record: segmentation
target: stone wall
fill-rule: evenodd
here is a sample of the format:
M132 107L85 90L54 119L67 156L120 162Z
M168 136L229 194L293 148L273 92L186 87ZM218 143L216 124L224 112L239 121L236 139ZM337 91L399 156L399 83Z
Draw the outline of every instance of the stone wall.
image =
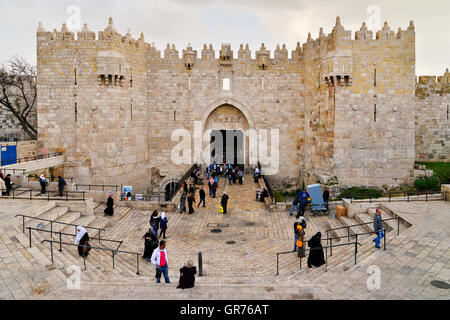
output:
M448 68L443 76L438 76L436 82L436 76L423 76L419 77L416 87L416 112L415 119L416 133L416 161L437 161L450 162L450 74Z
M187 142L195 153L198 145L194 134L201 136L209 129L224 130L252 130L258 134L265 130L269 132L267 146L270 154L271 144L270 129L278 130L280 145L277 171L272 175L274 180L294 186L302 182L313 183L325 175L338 184L379 185L401 184L409 179L414 160L414 124L415 36L413 24L397 33L391 32L387 23L376 37L363 25L352 40L351 32L344 29L338 18L332 33L325 35L322 29L318 39L313 40L310 34L303 46L298 43L290 58L285 45L277 47L273 54L262 45L252 59L249 47L241 45L236 55L229 45L223 44L217 58L213 46L204 46L200 55L189 46L180 53L174 46L167 45L163 53L144 41L143 35L136 41L128 32L124 37L117 33L111 18L107 28L97 36L85 26L76 36L63 25L62 31L46 32L41 25L37 31L39 140L50 150L64 151L66 157L65 176L76 177L79 183L132 185L137 193L148 193L155 172L155 180L179 179L194 162L208 164L210 158L196 153L190 155L189 163L173 163L173 152L180 139L171 135L178 129L188 129L192 139ZM245 165L255 165L249 161L250 138L245 137ZM260 157L265 175L269 170ZM373 84L375 69L377 85ZM210 142L207 137L200 145Z

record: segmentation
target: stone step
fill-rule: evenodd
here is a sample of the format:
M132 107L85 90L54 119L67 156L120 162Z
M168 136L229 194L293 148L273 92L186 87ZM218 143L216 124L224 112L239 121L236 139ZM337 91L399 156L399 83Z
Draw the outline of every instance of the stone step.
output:
M38 216L38 218L54 221L68 212L68 208L66 207L54 207L48 211ZM26 219L25 224L26 227L29 227L43 229L50 226L50 222L48 221L43 221L35 219Z
M397 221L395 220L389 220L387 221L383 221L383 226L387 231L397 230ZM387 219L391 219L395 217L386 211L382 210L382 218L383 220ZM367 212L368 212L369 216L373 219L376 213L376 209L370 208L369 208Z
M67 223L68 224L72 224L78 219L81 217L81 213L79 212L72 212L70 211L65 214L61 216L57 219L57 222ZM54 223L53 226L53 230L56 230L54 231L58 232L69 226L62 224ZM73 229L72 234L74 231L74 227L68 227L72 229Z
M366 232L374 232L373 225L373 218L370 214L362 212L360 212L355 214L355 220L359 222L360 223L364 223L366 224L362 226L365 228ZM367 209L370 210L370 209L371 208Z

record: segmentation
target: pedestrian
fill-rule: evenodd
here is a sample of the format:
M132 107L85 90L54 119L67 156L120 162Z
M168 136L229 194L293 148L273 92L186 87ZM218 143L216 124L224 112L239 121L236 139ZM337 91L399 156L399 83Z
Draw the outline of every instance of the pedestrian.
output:
M159 238L160 239L162 235L164 240L165 238L166 240L166 232L167 228L168 220L164 212L161 213L160 222L160 228L161 230Z
M260 171L258 167L256 167L254 173L254 179L255 183L258 183L258 180L260 176Z
M212 195L212 184L211 179L208 179L208 186L210 198Z
M158 217L158 211L156 210L154 210L150 218L150 222L149 220L150 225L153 229L154 230L156 235L158 235L159 225L160 221L160 217Z
M46 192L46 187L48 186L48 182L45 178L43 174L41 174L40 177L41 193L41 194L45 194Z
M149 228L145 235L143 237L145 242L144 253L142 257L144 259L148 262L152 261L151 260L152 254L154 250L158 247L158 240L153 228Z
M323 193L323 198L325 206L328 211L329 207L328 209L328 204L330 193L329 195L329 191L325 186Z
M260 201L263 202L265 202L265 198L269 197L269 193L267 189L265 188L264 188L261 193L260 197Z
M213 194L213 198L216 198L216 193L218 188L218 184L215 180L212 186Z
M298 257L305 257L304 242L304 238L305 232L300 222L295 222L294 225L294 231L295 239L294 248L293 252L298 250Z
M310 199L309 194L306 190L307 189L303 189L303 190L300 194L300 205L299 203L300 211L300 216L304 216L306 209L307 203L308 205L309 199ZM297 214L296 218L299 218L299 215Z
M181 213L186 212L186 193L184 190L183 192L180 199L180 206L179 211L180 209L180 214L183 214Z
M193 208L193 204L195 201L195 199L193 193L189 193L188 200L189 211L188 214L191 214L195 212L195 210Z
M12 189L13 182L11 180L11 175L9 174L7 174L4 180L5 185L6 189L6 195L9 196L10 196L10 192Z
M199 191L199 194L200 200L198 204L198 207L200 207L200 205L203 201L203 207L206 207L206 201L205 203L206 198L206 194L203 188L203 187L202 185Z
M160 283L161 275L161 273L164 277L165 281L165 283L170 283L170 281L168 273L168 260L166 248L166 241L161 239L159 248L156 248L153 252L152 256L151 261L156 267L156 273L155 277L156 279L156 283Z
M3 176L1 177L0 178L0 195L4 196L7 194L6 190L7 192L5 181L4 182L5 177Z
M107 200L106 207L104 211L104 214L109 216L113 216L114 212L114 202L113 195L114 194L110 193Z
M82 226L78 226L77 228L77 232L75 242L75 244L78 244L78 252L81 257L87 257L91 248L89 244L89 236L86 229Z
M65 180L65 179L60 176L58 176L58 184L59 196L62 197L63 195L64 190L64 186L67 184Z
M385 236L384 234L382 220L382 216L381 218L382 211L379 209L377 209L374 218L374 226L373 224L374 231L375 235L376 233L376 238L372 240L375 242L375 248L381 248L380 246L380 242L383 237Z
M225 191L224 190L221 200L221 205L223 208L223 214L226 214L227 212L227 203L229 199L229 197Z
M300 208L299 210L300 198L298 195L294 200L292 206L292 208L290 212L290 216L294 215L293 214L294 209L298 210L297 211L297 217L296 215L297 219L298 219Z
M308 245L310 249L310 251L307 262L309 269L313 266L319 267L324 264L325 264L323 249L321 242L321 234L322 233L318 232L308 241Z
M229 185L233 184L232 183L233 175L232 177L232 173L231 170L228 174Z
M186 265L182 268L180 270L180 274L179 285L176 287L182 289L192 288L194 287L195 281L196 268L193 263L192 260L189 260Z
M243 183L243 171L241 170L239 170L238 176L239 176L238 182L241 186Z

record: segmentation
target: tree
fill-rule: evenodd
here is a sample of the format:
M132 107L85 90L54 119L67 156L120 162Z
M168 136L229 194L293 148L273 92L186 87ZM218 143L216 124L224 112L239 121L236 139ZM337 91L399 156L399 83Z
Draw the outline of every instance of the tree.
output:
M30 64L24 59L14 55L5 65L0 66L0 108L7 111L11 112L18 121L25 132L32 140L37 140L37 129L29 122L28 117L31 111L36 108L37 93L36 86L36 80L37 72L35 67Z

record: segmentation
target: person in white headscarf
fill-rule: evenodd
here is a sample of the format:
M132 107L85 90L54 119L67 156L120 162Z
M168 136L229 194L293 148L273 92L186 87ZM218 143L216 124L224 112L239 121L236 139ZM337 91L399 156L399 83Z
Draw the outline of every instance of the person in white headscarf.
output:
M48 184L48 183L43 174L41 174L40 177L41 193L41 194L45 194L46 192L46 188Z
M165 238L166 240L166 233L168 220L165 214L165 212L162 212L160 218L160 228L161 230L159 238L161 239L162 235L164 240Z
M86 229L82 226L78 226L77 229L77 233L75 241L75 244L78 244L78 252L80 256L88 256L90 250L89 241L89 236Z

